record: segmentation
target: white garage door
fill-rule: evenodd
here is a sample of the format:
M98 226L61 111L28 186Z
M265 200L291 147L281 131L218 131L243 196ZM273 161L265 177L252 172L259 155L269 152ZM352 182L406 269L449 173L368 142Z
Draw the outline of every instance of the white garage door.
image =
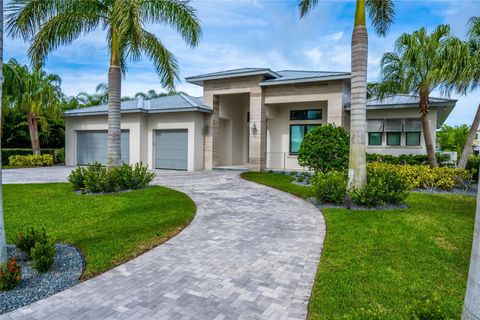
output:
M86 165L97 161L104 165L107 165L107 152L108 136L107 131L77 131L77 165ZM121 135L121 154L122 162L129 163L129 130L122 130Z
M187 170L188 150L188 130L156 130L155 147L155 167L158 169L164 169Z

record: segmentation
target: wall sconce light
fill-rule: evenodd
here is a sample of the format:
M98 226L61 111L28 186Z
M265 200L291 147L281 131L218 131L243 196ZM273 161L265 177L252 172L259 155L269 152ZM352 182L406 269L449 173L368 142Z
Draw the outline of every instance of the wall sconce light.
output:
M251 128L251 131L253 135L256 135L258 130L257 129L256 125L254 122Z

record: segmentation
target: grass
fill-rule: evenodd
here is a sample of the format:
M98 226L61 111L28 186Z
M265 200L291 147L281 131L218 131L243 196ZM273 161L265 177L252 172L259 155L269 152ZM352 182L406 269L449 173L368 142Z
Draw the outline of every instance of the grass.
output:
M108 270L158 245L179 232L193 219L196 209L194 202L183 193L159 186L153 186L146 189L115 194L97 195L84 195L74 193L70 185L65 183L52 184L4 185L4 205L7 242L12 243L18 232L25 230L28 225L38 228L44 227L58 242L70 243L80 247L87 261L84 278L88 278Z
M309 319L367 319L364 310L379 314L381 319L408 319L410 310L415 302L434 295L438 297L438 307L445 310L454 318L460 318L468 270L469 259L473 234L475 198L470 196L411 193L407 200L408 209L383 211L355 211L344 209L327 209L323 210L327 225L327 235L309 306ZM263 173L250 176L250 180L266 175L256 182L269 181L267 185L276 184L277 189L290 190L285 184L285 176L274 177Z
M294 179L292 176L284 174L273 173L255 172L242 172L241 177L247 180L259 183L293 194L304 199L306 199L311 196L311 187L305 186L291 183Z

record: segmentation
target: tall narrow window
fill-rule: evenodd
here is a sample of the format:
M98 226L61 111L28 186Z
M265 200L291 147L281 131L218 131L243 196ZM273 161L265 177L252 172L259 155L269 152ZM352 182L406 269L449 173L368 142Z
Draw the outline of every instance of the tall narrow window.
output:
M405 121L406 141L406 145L409 146L420 146L421 135L422 127L421 120L419 119L406 119Z
M385 120L385 132L387 132L387 145L390 146L400 146L401 144L402 123L402 119L389 119Z
M368 141L368 145L375 146L383 145L382 144L383 129L384 125L383 120L368 120L367 123Z

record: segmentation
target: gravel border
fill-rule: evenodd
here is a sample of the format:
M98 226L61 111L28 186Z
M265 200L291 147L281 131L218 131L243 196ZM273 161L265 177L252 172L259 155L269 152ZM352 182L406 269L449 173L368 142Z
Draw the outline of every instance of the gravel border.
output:
M404 204L383 206L369 207L353 205L349 208L345 205L326 204L320 203L314 198L308 198L307 201L311 203L321 210L324 209L334 208L343 209L347 209L359 211L363 211L370 210L376 211L393 210L406 209L410 208L408 206Z
M79 283L85 268L85 261L83 255L75 246L67 244L55 244L56 253L55 254L55 259L50 271L44 274L38 273L32 268L32 262L27 259L27 255L21 252L13 245L7 245L7 254L9 258L16 256L21 266L22 279L19 285L10 291L0 291L0 314L25 306L71 287Z

